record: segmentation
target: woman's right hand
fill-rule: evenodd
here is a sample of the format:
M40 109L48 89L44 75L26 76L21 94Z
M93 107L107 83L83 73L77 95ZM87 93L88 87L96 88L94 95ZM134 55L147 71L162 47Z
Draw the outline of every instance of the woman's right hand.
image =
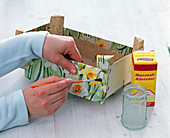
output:
M23 90L23 92L25 99L29 115L30 118L35 118L48 116L53 114L62 106L66 99L68 94L69 88L70 90L72 83L72 79L60 78L56 76L52 76L50 77L41 79L34 83L32 84L35 85L41 84L45 84L47 83L48 85L32 88L29 86Z

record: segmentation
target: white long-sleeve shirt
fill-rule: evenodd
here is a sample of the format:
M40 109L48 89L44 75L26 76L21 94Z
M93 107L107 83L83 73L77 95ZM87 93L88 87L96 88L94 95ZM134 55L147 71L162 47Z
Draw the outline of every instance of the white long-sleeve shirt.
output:
M21 67L27 63L34 58L41 57L42 57L42 52L44 40L47 33L48 32L35 32L31 33L26 33L10 38L6 40L0 41L0 77L1 77L6 74L19 67ZM0 131L2 131L16 126L28 124L29 122L28 113L27 108L22 90L21 89L4 96L0 97ZM3 88L0 88L0 92L1 90Z

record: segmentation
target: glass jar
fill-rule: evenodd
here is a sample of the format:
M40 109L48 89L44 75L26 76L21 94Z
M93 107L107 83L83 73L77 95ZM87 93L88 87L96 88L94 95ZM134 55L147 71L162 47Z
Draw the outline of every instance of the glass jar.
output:
M129 129L135 130L144 128L146 126L147 114L147 97L146 90L142 85L136 84L130 84L126 86L123 91L123 105L122 109L121 122L123 126Z

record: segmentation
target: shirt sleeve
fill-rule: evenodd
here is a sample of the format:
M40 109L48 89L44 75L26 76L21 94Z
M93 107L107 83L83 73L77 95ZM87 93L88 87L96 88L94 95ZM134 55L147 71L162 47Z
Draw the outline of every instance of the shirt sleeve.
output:
M0 77L6 74L19 67L21 67L28 62L34 58L41 57L42 57L42 50L45 37L47 33L48 32L31 32L29 33L24 33L6 40L1 41L0 44Z
M16 126L28 124L28 113L24 98L24 96L22 92L22 90L20 90L13 92L6 96L1 97L0 100L0 131L2 131Z
M4 40L0 42L0 77L19 67L21 67L27 63L34 58L41 57L42 59L42 53L44 41L46 36L47 32L33 32L31 33L26 33ZM13 92L8 95L0 97L0 131L2 131L19 125L23 125L28 124L29 119L28 118L28 113L24 97L22 90L18 90L18 91Z

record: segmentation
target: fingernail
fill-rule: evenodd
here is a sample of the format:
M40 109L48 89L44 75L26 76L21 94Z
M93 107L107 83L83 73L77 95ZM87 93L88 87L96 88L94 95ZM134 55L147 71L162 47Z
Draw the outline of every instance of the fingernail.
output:
M68 78L65 79L69 81L72 82L72 79Z
M69 71L73 74L76 74L77 71L73 69L72 69Z

